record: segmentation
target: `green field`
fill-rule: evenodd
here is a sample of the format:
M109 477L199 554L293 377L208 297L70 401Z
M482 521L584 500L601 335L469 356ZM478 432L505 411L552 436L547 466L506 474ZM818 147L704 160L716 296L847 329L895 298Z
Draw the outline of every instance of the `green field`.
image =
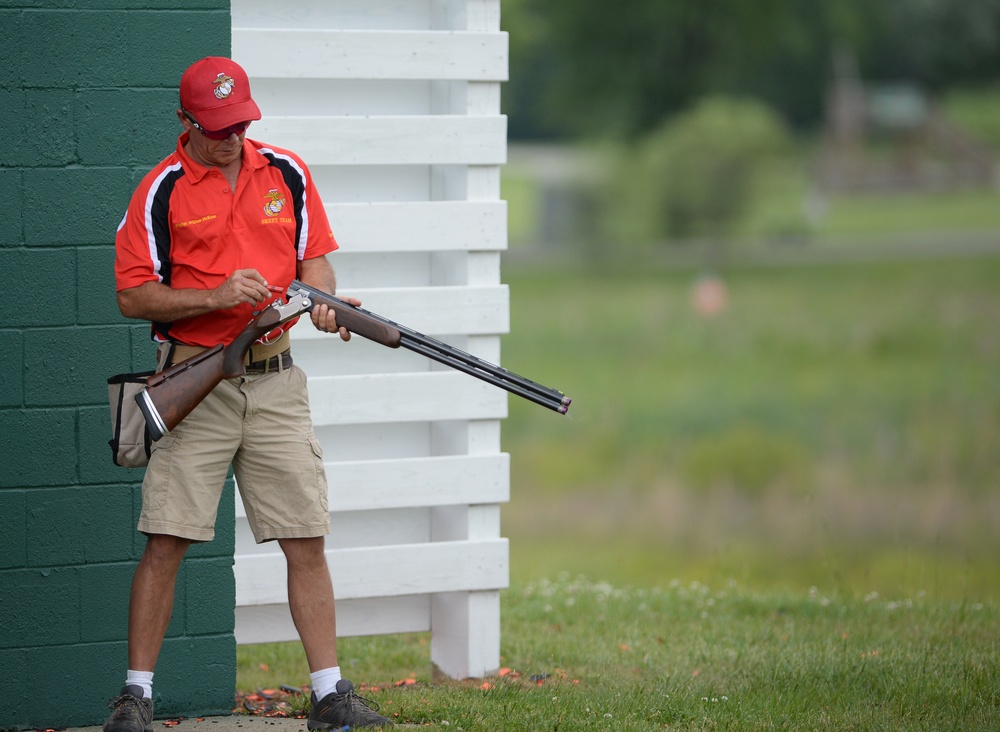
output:
M367 693L400 721L440 729L675 729L986 730L1000 727L1000 561L1000 257L792 267L741 267L724 272L729 307L712 317L697 314L691 303L699 272L650 266L560 271L509 265L503 274L511 289L511 334L503 339L504 365L564 390L575 402L565 418L512 397L502 445L512 456L512 500L503 509L503 534L511 540L512 587L502 595L502 663L513 672L482 690L481 682L432 683L426 634L341 641L341 662L350 677L382 687ZM239 648L239 689L307 683L308 673L296 644ZM417 684L397 688L393 682L412 677Z
M691 305L694 272L660 270L583 273L555 278L546 273L510 272L513 334L504 341L505 363L562 388L575 399L568 417L560 420L514 399L504 429L504 449L513 455L512 499L505 513L505 531L512 539L515 579L530 580L562 569L641 584L734 577L757 586L798 588L835 583L858 596L874 590L935 592L949 598L968 591L980 599L994 599L1000 573L995 561L1000 510L996 496L1000 447L1000 258L814 267L739 269L727 273L728 310L710 319L696 314Z

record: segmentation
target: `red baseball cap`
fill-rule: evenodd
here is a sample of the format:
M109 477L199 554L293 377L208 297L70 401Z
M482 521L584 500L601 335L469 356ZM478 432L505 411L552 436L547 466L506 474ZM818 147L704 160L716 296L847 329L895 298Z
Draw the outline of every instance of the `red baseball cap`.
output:
M250 96L250 86L247 74L239 64L225 57L206 57L192 64L184 73L180 82L180 106L192 115L201 126L208 130L220 130L240 122L261 119L260 109Z

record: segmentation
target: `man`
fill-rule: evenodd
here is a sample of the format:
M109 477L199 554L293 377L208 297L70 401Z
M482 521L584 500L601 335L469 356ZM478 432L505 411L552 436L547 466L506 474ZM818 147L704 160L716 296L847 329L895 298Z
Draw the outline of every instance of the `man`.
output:
M130 595L127 681L104 728L105 732L149 732L152 728L152 675L171 615L176 574L190 543L212 540L221 490L231 463L256 542L277 540L287 560L289 606L310 666L313 694L308 729L320 730L391 724L341 676L337 658L333 588L324 553L324 537L329 531L327 488L320 448L313 433L304 374L291 362L287 323L253 345L247 357L246 376L223 381L178 427L155 444L142 486L143 499L138 528L148 540L134 576ZM334 294L336 277L325 255L338 248L307 165L294 153L245 138L250 122L261 118L244 70L229 58L207 57L191 65L181 77L178 117L183 129L174 152L148 173L135 191L116 237L116 283L119 307L126 317L150 320L161 367L233 338L251 319L255 310L287 289L293 278ZM322 304L310 312L314 326L348 340L351 333L337 325L335 313Z

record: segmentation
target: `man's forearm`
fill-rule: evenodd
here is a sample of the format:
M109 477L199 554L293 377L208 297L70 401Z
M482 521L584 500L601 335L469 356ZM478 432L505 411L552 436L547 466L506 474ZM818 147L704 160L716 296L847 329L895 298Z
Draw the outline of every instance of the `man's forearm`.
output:
M117 297L120 310L126 317L156 322L171 322L198 315L218 309L213 300L214 290L175 289L158 282L147 282L139 286L119 291Z
M336 294L336 279L334 270L325 256L321 256L299 261L297 267L297 279L304 283L328 293Z

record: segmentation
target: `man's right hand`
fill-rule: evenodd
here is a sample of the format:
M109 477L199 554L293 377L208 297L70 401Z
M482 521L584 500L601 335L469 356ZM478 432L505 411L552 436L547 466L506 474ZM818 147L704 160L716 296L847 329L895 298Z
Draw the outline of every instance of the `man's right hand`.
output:
M256 269L243 269L235 271L223 284L213 290L213 304L216 309L228 309L243 303L257 304L272 298L274 294L268 287L268 283Z

